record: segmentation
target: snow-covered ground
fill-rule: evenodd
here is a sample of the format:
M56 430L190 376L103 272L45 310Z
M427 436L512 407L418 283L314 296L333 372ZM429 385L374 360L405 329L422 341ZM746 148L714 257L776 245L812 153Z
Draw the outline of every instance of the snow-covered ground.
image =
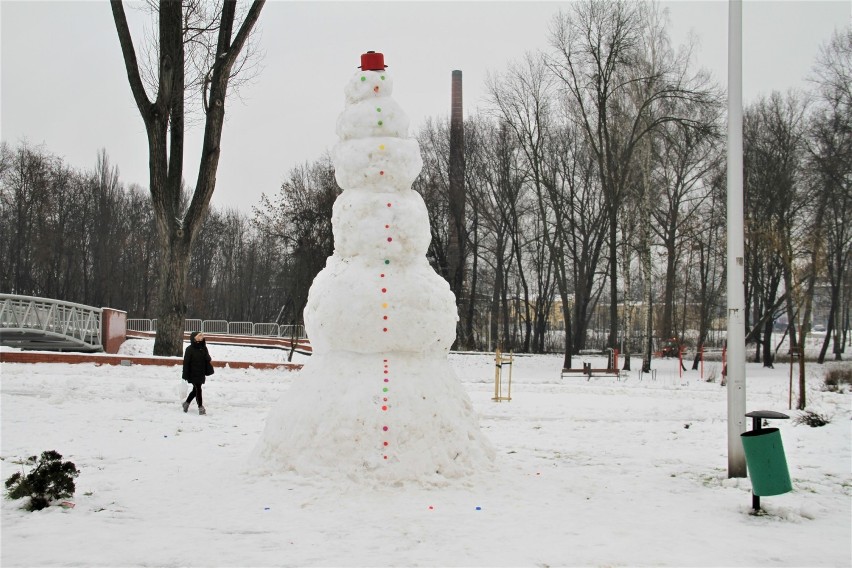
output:
M257 475L246 466L274 402L286 393L299 374L279 371L218 369L204 390L208 416L181 412L179 400L187 392L177 367L43 364L2 364L2 478L22 469L18 460L53 448L80 468L73 508L50 507L40 512L25 512L20 501L2 500L2 566L852 566L852 487L850 429L852 395L821 391L822 368L809 364L809 407L833 418L829 425L817 429L788 420L771 423L781 429L794 491L761 500L767 516L752 516L749 479L727 479L726 391L717 383L702 382L694 370L679 376L676 361L655 361L656 379L638 379L635 371L626 378L560 378L561 356L528 356L515 358L511 402L492 403L494 356L451 354L450 361L480 416L481 426L498 453L494 470L442 487L408 484L399 487L349 480L298 477L293 474ZM789 367L779 364L774 371L747 365L747 408L787 412ZM282 351L210 345L215 360L286 361ZM150 344L128 342L123 353L150 353ZM718 363L707 363L705 374L719 374Z

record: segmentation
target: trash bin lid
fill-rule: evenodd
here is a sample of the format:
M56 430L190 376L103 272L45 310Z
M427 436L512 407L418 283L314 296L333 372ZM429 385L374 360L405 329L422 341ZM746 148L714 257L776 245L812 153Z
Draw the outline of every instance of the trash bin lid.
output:
M780 412L764 410L757 411L753 411L745 414L746 417L754 418L773 419L789 419L789 416Z

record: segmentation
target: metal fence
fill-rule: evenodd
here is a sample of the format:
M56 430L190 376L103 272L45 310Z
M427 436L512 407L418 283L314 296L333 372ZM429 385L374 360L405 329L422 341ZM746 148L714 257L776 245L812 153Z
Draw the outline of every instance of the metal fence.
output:
M252 335L253 331L253 322L229 322L227 325L227 333L230 335Z
M157 319L126 319L126 329L131 331L150 332L157 332ZM184 332L190 333L196 331L202 331L202 325L203 323L201 319L184 319Z
M228 322L225 320L203 320L201 331L205 334L228 334Z
M156 332L156 320L146 319L126 319L126 329L130 331L147 332Z
M305 330L303 325L285 325L280 327L279 332L279 336L283 337L299 339L306 339L307 337Z
M213 320L185 319L184 332L201 331L206 334L217 334L240 335L264 337L283 337L301 339L307 339L303 325L281 325L274 323L230 322L223 320ZM157 319L129 319L126 321L127 331L156 332L157 328Z
M280 329L278 323L254 323L252 329L251 335L258 336L275 337L279 336Z

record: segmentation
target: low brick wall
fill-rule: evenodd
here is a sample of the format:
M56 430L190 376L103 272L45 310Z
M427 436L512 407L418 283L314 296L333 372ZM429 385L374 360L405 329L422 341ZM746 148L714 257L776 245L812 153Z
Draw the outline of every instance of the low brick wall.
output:
M179 357L150 357L65 353L30 351L1 351L0 356L0 363L64 363L69 364L92 363L99 365L143 365L176 366L182 365L183 359ZM218 368L245 369L274 369L290 371L296 371L302 368L302 364L285 363L225 361L213 361L213 367Z

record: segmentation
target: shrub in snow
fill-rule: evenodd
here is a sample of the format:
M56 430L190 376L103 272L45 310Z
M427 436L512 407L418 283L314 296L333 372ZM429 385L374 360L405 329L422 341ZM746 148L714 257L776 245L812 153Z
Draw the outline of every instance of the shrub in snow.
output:
M849 390L852 385L852 366L844 366L840 367L834 367L826 370L824 382L826 390L834 392L845 392Z
M830 417L824 414L809 410L806 410L801 412L799 416L793 420L795 424L806 424L812 427L821 427L831 422Z
M17 499L29 497L31 501L24 507L30 511L40 510L50 505L51 501L58 499L73 496L75 489L74 478L78 476L80 472L76 468L74 463L61 461L62 456L57 451L43 451L37 462L37 456L32 456L25 461L29 464L35 464L35 468L25 475L18 471L5 481L8 499Z

